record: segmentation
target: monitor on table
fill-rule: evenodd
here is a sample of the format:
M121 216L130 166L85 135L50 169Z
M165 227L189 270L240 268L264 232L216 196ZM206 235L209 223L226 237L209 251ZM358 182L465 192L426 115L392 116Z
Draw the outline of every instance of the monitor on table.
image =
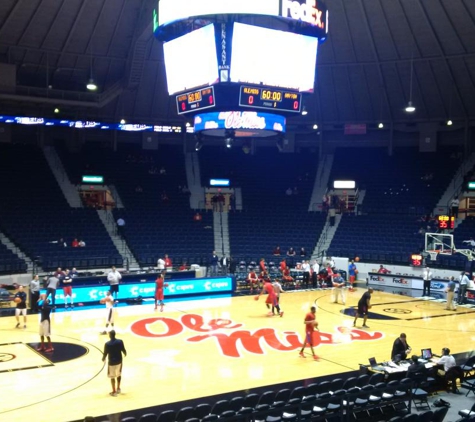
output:
M375 357L371 357L370 359L369 357L369 363L371 367L373 367L377 366L377 363Z
M432 358L433 356L431 349L432 348L427 348L425 349L421 349L421 358L425 360L428 360Z

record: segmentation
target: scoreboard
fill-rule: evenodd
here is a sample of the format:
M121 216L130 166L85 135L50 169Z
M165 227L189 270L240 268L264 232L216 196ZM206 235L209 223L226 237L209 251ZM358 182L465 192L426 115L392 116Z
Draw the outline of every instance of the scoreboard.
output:
M179 115L195 111L213 107L215 106L215 98L214 87L211 86L206 88L200 89L185 93L177 95L176 97L177 111Z
M239 106L266 109L272 109L282 111L299 113L301 110L302 98L302 94L295 92L264 87L240 86Z
M438 215L437 218L437 222L438 228L443 230L446 229L454 229L454 224L455 220L453 216L443 215Z

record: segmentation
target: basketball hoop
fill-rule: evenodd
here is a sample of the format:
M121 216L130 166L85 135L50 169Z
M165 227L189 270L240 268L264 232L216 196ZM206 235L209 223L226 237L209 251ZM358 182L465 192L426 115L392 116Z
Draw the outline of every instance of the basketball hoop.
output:
M440 251L438 250L428 250L430 251L426 251L428 252L430 256L430 260L432 261L436 261L437 259L437 257Z

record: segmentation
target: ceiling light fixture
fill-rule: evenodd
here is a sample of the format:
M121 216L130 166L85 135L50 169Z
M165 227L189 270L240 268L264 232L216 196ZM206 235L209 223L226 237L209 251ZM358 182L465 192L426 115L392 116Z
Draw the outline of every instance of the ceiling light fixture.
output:
M306 115L308 114L308 110L307 112L305 105L302 110L301 114L305 116Z
M416 109L412 102L412 98L413 82L413 56L411 59L411 67L410 80L410 84L409 101L407 106L405 109L406 112L411 113L415 112Z
M447 126L449 126L453 125L453 121L449 119L447 122Z
M380 129L384 128L384 125L381 121L378 125L379 130Z
M317 130L318 128L318 124L314 124L313 127L314 130Z
M58 114L60 111L60 109L59 108L55 108L54 111L54 113Z
M94 81L93 78L90 78L86 86L88 90L93 91L97 90L97 86Z
M122 125L126 123L126 120L125 119L121 119L120 121L120 125L121 123Z
M225 144L227 148L231 148L234 142L235 138L235 132L232 130L226 130L225 132L224 141L225 139Z
M97 90L97 86L93 78L93 64L92 49L90 52L90 75L89 80L86 86L87 89L91 91L93 91Z

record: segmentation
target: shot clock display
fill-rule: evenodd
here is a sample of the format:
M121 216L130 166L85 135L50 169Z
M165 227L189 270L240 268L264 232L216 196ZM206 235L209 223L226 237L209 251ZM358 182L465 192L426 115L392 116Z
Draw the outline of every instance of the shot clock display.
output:
M410 265L413 266L419 267L422 266L423 262L423 256L420 254L411 254L410 259Z
M440 215L437 218L438 228L443 230L446 229L454 229L454 216Z
M215 99L214 86L205 88L182 94L176 95L177 110L178 114L183 114L194 111L214 107L215 105Z
M268 109L272 109L299 113L301 110L302 98L302 94L294 92L282 90L277 90L270 88L266 88L247 86L241 86L240 89L239 106L246 107Z

